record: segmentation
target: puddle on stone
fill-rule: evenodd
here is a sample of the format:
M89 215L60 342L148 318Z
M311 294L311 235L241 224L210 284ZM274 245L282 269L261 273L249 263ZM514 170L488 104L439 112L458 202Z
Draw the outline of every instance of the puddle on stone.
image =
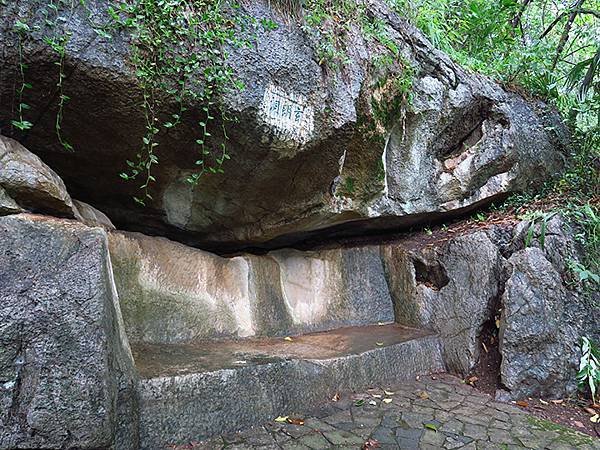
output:
M291 340L283 338L264 338L237 340L206 340L183 344L148 344L144 343L132 344L132 352L139 372L142 378L181 375L267 364L284 360L297 359L327 359L362 353L430 335L430 332L406 327L394 324L345 328L291 337Z

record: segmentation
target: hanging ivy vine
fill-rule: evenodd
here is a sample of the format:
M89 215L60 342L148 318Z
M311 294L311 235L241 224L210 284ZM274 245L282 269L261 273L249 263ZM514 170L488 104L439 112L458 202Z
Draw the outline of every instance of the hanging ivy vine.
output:
M131 2L124 1L109 9L110 16L120 27L128 31L132 37L131 60L143 94L143 108L145 120L145 130L141 147L134 160L127 161L128 170L120 175L127 180L142 179L143 198L134 197L138 203L144 204L145 199L151 199L148 186L155 181L151 168L158 163L157 147L160 132L174 128L181 123L188 103L202 104L202 118L197 124L198 133L195 143L198 156L195 163L199 168L186 179L195 185L205 173L223 173L223 163L230 158L224 142L227 138L225 123L232 120L220 106L219 98L229 89L243 89L243 85L234 78L232 69L227 63L226 47L250 45L248 41L237 36L245 16L238 14L229 19L225 14L222 0L136 0ZM220 144L213 143L209 125L215 118L216 113L222 118ZM166 114L164 93L168 94L167 102L175 101L178 106L176 111ZM236 10L239 5L232 5Z
M259 21L242 13L238 4L221 0L122 0L108 5L106 23L99 25L91 20L92 15L88 9L88 22L97 34L104 38L110 38L118 31L124 31L130 38L130 62L142 94L141 108L144 116L144 130L136 156L127 161L127 168L120 175L124 180L140 182L141 196L135 196L134 200L143 205L152 198L150 191L151 184L156 181L152 168L159 162L158 150L161 134L181 124L190 104L202 104L195 142L197 156L195 163L198 169L186 178L189 183L196 184L205 173L223 173L223 163L230 158L225 143L228 138L224 124L236 120L224 111L219 100L229 90L243 90L243 84L233 76L233 71L227 62L226 48L250 45L249 39L239 37L247 27L261 25L267 29L274 29L273 22ZM55 124L57 139L68 150L74 149L62 135L63 110L70 98L64 91L65 73L64 69L68 43L72 35L66 29L77 7L87 8L86 0L49 0L43 11L45 18L45 29L35 28L42 33L42 38L56 56L55 64L60 68L56 85L58 101ZM34 125L24 117L30 107L24 100L24 93L33 86L26 81L27 66L23 53L23 43L34 30L24 21L15 21L14 30L18 39L19 67L18 106L12 126L24 132ZM220 137L213 140L209 130L217 115L221 118Z

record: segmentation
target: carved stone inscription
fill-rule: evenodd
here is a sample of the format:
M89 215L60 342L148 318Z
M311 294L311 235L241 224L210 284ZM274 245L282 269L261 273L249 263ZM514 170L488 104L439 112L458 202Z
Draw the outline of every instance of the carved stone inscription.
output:
M264 120L276 130L281 138L290 139L301 142L307 141L313 131L314 125L314 111L312 107L302 95L286 92L282 89L273 85L269 85L265 91L261 109Z

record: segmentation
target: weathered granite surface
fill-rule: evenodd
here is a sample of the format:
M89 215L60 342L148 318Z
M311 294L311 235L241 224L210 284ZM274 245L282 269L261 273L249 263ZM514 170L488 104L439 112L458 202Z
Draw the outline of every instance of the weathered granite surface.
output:
M39 213L43 213L55 216L73 218L76 214L76 210L61 178L38 157L14 140L0 135L0 199L4 199L0 204L0 215L21 212L28 210Z
M358 389L375 384L392 384L430 371L449 370L464 375L478 363L483 326L499 318L498 342L501 362L502 397L563 397L573 391L578 352L577 340L582 334L598 339L597 296L570 287L564 259L581 255L570 227L559 215L550 220L544 248L537 238L528 249L523 244L525 225L509 221L491 226L461 227L411 235L399 241L372 246L308 252L282 251L225 259L163 239L88 227L76 221L24 214L0 217L0 340L2 347L0 354L0 448L159 448L170 443L179 444L260 423L287 409L299 413L333 395L337 389ZM342 353L350 335L332 333L332 343L321 337L324 353L307 354L312 348L299 337L297 353L280 353L287 334L352 324L377 326L382 317L434 333L414 336L410 340L389 342L375 333L362 337ZM219 347L215 337L259 336L252 352L234 341ZM200 338L210 338L210 353L196 353L177 361ZM167 361L152 350L152 343L163 345L179 343L166 349ZM277 351L271 351L265 336L280 335ZM134 364L124 331L137 345ZM223 366L202 365L211 358L228 362Z
M105 232L97 228L90 228L73 221L21 214L0 218L0 449L52 448L107 449L120 442L119 449L137 449L136 400L133 361L121 323L119 304L114 288Z
M276 30L249 27L250 47L226 49L236 76L247 88L227 94L222 100L226 112L240 120L227 126L229 161L224 164L225 175L206 175L196 187L184 181L194 170L197 153L193 144L198 137L197 117L203 105L191 102L180 126L157 134L159 160L151 193L154 199L145 209L132 203L140 182L128 184L117 176L138 151L145 125L141 108L141 94L131 71L127 33L117 33L109 40L98 35L89 22L106 23L108 0L92 0L59 10L65 33L69 33L63 90L71 98L64 107L61 133L76 149L67 153L55 137L57 71L54 52L41 39L45 30L44 1L2 2L0 81L0 122L62 176L73 195L105 211L119 227L161 235L209 249L226 250L287 245L316 235L320 238L397 228L460 212L541 182L561 169L566 132L555 114L542 104L506 91L489 79L465 71L429 43L421 33L395 14L384 0L369 1L367 18L380 25L387 41L399 49L390 65L380 64L388 49L351 22L338 37L348 59L339 72L319 62L320 35L301 21L288 17L265 0L242 2L241 13L278 23ZM33 128L23 135L7 126L14 117L14 89L17 72L17 39L13 27L16 19L29 23L32 30L23 48L31 90L27 92L28 117L35 118ZM284 118L282 105L300 107L298 123ZM219 148L222 122L218 116L211 128L215 148ZM394 87L409 78L411 103L401 100L407 95Z
M134 342L172 343L205 338L287 335L346 326L394 322L394 310L377 246L351 249L341 249L307 252L292 250L278 250L263 256L245 255L229 258L224 258L162 238L153 238L137 233L115 232L109 234L110 250L128 337Z
M476 367L483 347L481 341L485 326L492 327L501 356L500 381L508 391L498 391L502 398L521 398L531 396L563 398L576 390L575 378L578 368L580 338L584 335L596 340L600 339L600 293L592 288L586 290L576 283L567 268L569 261L580 261L584 250L575 239L573 227L558 214L549 219L542 249L539 225L526 221L508 221L502 224L436 232L431 236L418 235L381 248L391 293L395 305L397 322L438 332L443 345L445 362L450 370L463 376ZM529 248L525 248L525 237L530 226L536 229Z
M456 373L467 374L478 360L481 347L479 339L483 324L493 316L497 307L497 300L502 290L504 260L497 246L484 231L475 231L454 237L437 245L416 250L403 244L382 246L382 251L391 292L394 299L397 320L405 324L436 330L444 343L444 357L449 369Z
M74 218L90 226L101 226L108 230L116 228L105 214L88 204L71 198L62 179L37 156L13 139L0 135L0 216L28 212L45 214L57 217Z

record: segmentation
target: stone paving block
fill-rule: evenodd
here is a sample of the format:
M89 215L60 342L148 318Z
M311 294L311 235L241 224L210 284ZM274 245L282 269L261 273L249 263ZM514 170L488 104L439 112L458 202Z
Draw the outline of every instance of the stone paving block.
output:
M281 448L285 450L312 450L312 447L307 446L297 441L292 441L282 445ZM323 449L328 447L321 447Z
M307 435L306 435L299 439L298 442L303 445L312 449L319 450L329 448L330 444L324 437L321 433L312 433Z
M488 440L487 428L485 426L472 424L465 424L464 427L463 434L476 440Z
M510 417L508 413L494 409L493 409L491 413L492 417L499 421L506 422L510 422Z
M401 427L396 429L396 439L401 449L418 448L419 446L419 442L424 432L424 429L406 429Z
M326 439L334 445L360 445L364 443L361 437L346 431L338 430L339 431L325 432L323 434Z
M368 438L377 439L381 450L428 449L505 450L540 449L557 450L566 449L573 450L600 450L600 440L591 438L574 430L529 416L519 411L515 414L509 413L510 407L506 409L485 395L471 392L465 399L461 408L476 408L486 405L477 416L470 417L451 411L437 411L433 414L422 414L422 408L412 403L409 408L403 409L393 406L386 409L381 401L376 406L356 407L350 403L347 410L338 412L321 420L313 417L306 418L303 427L270 422L263 427L256 427L247 431L227 436L225 442L231 443L225 449L250 450L265 450L270 448L323 450L332 449L348 449L359 450ZM396 392L413 394L415 385L395 387ZM362 422L381 421L375 426L365 426ZM437 431L425 427L426 423L437 427ZM207 447L194 447L218 450L221 446ZM478 395L483 398L479 401L472 401ZM435 388L440 391L436 383Z
M497 419L492 419L490 426L496 428L507 430L510 430L513 426L511 422L507 421L501 421Z
M371 434L371 438L376 439L379 443L386 444L396 444L396 437L395 433L392 429L384 427L377 427Z
M335 429L333 426L319 419L313 418L307 418L305 421L304 426L320 432L327 431L334 431Z
M488 431L489 438L492 443L501 444L516 444L518 443L515 438L513 438L509 431L497 428L489 428Z
M487 426L489 425L492 419L490 416L483 415L467 416L459 414L456 414L455 418L460 421L464 423L468 423L480 425Z
M462 432L464 428L464 424L458 420L454 419L451 419L445 423L441 426L440 431L455 433L460 433Z
M335 426L340 423L345 423L352 422L352 416L350 410L345 410L338 413L323 418L322 420L328 424Z
M428 421L433 420L433 415L429 415L411 412L406 412L402 414L402 420L406 422L410 427L415 428L423 427L423 423Z

